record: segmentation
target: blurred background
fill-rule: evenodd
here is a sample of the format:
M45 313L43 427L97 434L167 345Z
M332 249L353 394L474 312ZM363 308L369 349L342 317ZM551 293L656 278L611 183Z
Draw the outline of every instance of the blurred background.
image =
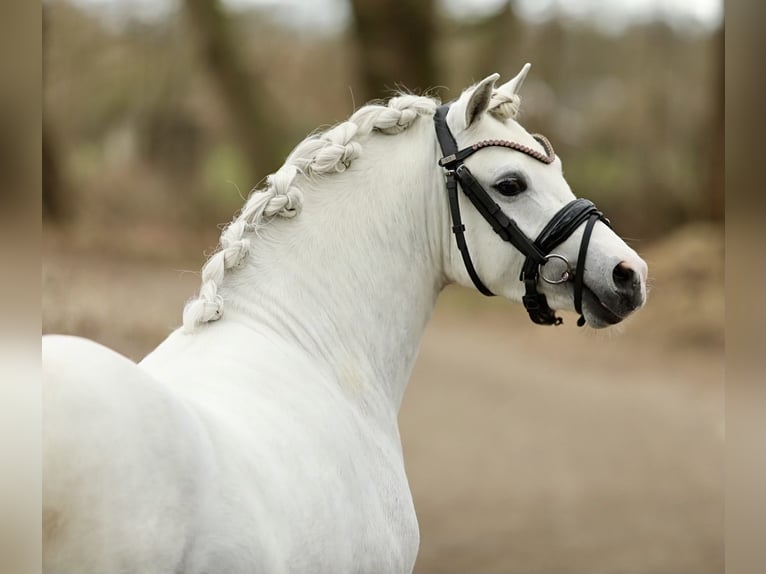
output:
M522 124L551 138L575 193L593 199L650 265L652 291L646 308L616 334L575 329L573 315L558 329L535 327L520 306L451 287L443 294L427 332L400 419L407 466L421 528L421 549L416 572L719 572L723 570L723 6L719 0L398 0L51 0L43 3L43 331L84 334L138 360L179 324L182 306L198 287L198 269L250 189L280 165L291 148L312 130L346 119L360 104L403 88L452 100L466 86L497 70L507 80L528 60L533 65L522 94Z

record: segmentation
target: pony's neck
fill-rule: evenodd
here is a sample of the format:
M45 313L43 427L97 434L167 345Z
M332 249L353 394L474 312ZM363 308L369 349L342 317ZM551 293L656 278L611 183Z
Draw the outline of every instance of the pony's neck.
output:
M225 320L239 320L269 328L290 343L298 346L332 371L342 389L369 408L395 418L415 360L419 342L445 279L443 272L447 209L436 162L436 146L429 118L421 118L409 130L396 136L373 135L364 145L364 154L346 172L298 182L304 196L303 211L293 220L273 220L254 238L253 252L246 267L228 274L221 291L226 303Z

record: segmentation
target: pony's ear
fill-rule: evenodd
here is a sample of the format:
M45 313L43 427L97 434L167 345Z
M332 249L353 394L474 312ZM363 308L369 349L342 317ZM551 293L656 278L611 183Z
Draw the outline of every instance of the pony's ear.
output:
M509 95L518 95L531 66L531 63L526 63L518 74L513 78L498 88L497 87L497 92Z
M465 106L465 129L470 126L488 109L496 81L499 79L499 74L495 73L487 77L465 93L462 97L467 97L467 102Z
M520 100L519 91L532 64L526 63L518 74L513 78L495 90L492 96L489 108L490 113L497 118L502 120L516 117L518 113L520 105Z

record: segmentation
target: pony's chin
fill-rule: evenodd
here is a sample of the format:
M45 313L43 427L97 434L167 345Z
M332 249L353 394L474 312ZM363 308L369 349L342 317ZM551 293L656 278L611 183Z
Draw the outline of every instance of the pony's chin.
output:
M598 329L608 328L621 322L627 315L619 315L604 302L591 290L588 287L584 287L582 300L583 312L585 318L588 325L593 328Z

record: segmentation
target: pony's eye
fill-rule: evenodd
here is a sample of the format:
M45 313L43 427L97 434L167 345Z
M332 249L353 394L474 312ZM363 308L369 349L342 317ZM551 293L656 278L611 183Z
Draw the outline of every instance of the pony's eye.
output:
M514 196L521 193L527 189L527 183L524 177L520 173L512 176L506 177L493 185L493 188L501 194L505 196Z

